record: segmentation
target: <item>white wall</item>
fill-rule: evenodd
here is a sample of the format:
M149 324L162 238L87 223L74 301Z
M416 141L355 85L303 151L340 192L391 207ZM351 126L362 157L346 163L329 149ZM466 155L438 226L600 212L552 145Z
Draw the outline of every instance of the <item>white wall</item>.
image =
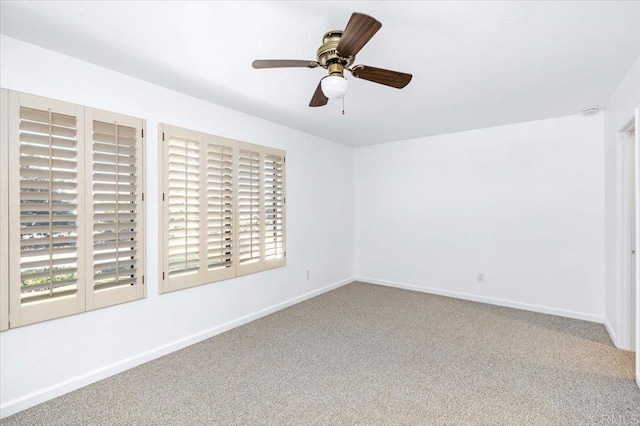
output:
M621 202L624 190L621 184L621 177L623 169L623 164L620 160L623 143L619 138L619 133L634 117L636 108L640 108L640 57L611 97L606 109L604 125L605 139L605 203L606 249L606 321L618 346L624 349L632 349L629 331L629 315L624 306L628 303L629 294L624 286L624 269L620 258L622 254L619 239L624 226L619 210L624 207ZM636 327L636 332L640 332L640 327ZM640 364L636 370L640 374ZM640 344L640 337L635 340ZM636 127L636 136L638 131Z
M577 115L358 148L355 152L356 277L369 281L597 321L601 322L604 314L604 203L603 113L591 116ZM478 272L485 273L485 283L477 283Z
M264 313L271 307L279 308L292 299L350 280L353 270L353 152L351 148L224 108L10 38L2 36L0 40L0 86L7 88L143 118L147 119L147 223L148 235L147 296L144 300L7 331L0 334L0 388L2 417L18 410L198 340ZM287 150L287 267L159 296L157 266L158 193L157 180L157 122L164 122L209 133ZM323 276L305 280L307 270L316 271L318 266L323 266Z

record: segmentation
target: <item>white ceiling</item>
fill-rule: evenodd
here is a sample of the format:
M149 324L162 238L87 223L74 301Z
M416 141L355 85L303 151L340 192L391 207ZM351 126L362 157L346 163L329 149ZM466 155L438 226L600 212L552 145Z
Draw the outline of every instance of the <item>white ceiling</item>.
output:
M0 25L1 33L225 106L343 143L358 146L579 113L584 106L603 105L640 54L640 2L300 2L1 2ZM341 101L332 101L324 108L307 107L319 79L324 75L323 69L252 70L251 61L258 58L313 59L325 31L344 28L353 11L364 12L380 20L384 26L359 54L355 62L414 74L412 82L401 91L350 77L350 90L345 100L346 115L341 116Z

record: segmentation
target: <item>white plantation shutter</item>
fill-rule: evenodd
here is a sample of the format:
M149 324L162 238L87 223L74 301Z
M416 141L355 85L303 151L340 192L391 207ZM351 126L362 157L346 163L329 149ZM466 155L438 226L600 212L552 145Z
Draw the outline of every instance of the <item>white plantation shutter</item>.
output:
M285 235L286 210L285 185L285 153L282 151L161 124L159 128L161 151L160 169L163 177L160 194L163 204L160 220L160 232L163 237L161 271L163 293L286 265Z
M238 172L237 195L237 207L238 229L237 233L238 245L238 275L255 272L261 269L260 263L262 254L262 225L263 211L261 203L262 195L261 186L261 154L259 150L242 144L238 151L237 162Z
M166 125L160 132L165 136L162 145L164 156L162 165L165 169L164 192L161 196L164 200L164 221L161 225L165 243L165 255L163 272L166 285L165 291L175 290L201 284L203 279L202 256L203 247L202 234L203 223L201 210L203 197L201 193L202 163L201 135L195 132L187 131Z
M9 144L8 140L9 136L8 125L8 91L4 89L0 89L0 331L8 329L9 325L9 285L8 232L8 189L9 189L7 172L8 170L8 148Z
M263 165L264 185L264 260L266 265L275 266L280 266L285 264L285 200L284 196L285 192L285 160L284 153L280 151L270 150L265 148L264 153Z
M206 174L203 188L206 188L206 241L206 272L205 283L235 276L234 253L234 164L234 148L232 142L205 134L204 139L206 147Z
M84 266L83 252L84 224L80 210L83 203L83 112L81 107L64 103L11 92L12 101L20 107L10 109L10 125L18 125L10 131L15 140L10 145L10 178L12 182L10 198L11 232L10 243L16 255L11 258L10 276L11 286L11 326L21 325L83 311L85 303L83 282Z
M144 165L143 120L3 89L0 137L0 295L0 329L11 328L99 308L144 297ZM8 293L9 315L6 308ZM9 256L7 241L12 250Z
M87 154L87 164L91 164L91 178L87 187L87 199L93 200L87 206L87 217L92 219L88 226L88 233L92 236L91 243L88 247L89 257L93 262L93 268L87 278L88 287L87 309L97 308L138 299L144 297L144 255L143 160L143 139L142 134L143 120L97 110L87 109L88 134L86 139L91 142L91 149Z

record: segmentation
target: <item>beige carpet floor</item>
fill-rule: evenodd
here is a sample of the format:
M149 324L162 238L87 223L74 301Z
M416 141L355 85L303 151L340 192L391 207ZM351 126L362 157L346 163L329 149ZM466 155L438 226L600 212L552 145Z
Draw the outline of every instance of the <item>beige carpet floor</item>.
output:
M633 380L633 354L614 348L603 326L593 323L361 283L353 283L84 388L4 419L1 425L63 425L306 424L509 425L545 425L640 424L640 392Z

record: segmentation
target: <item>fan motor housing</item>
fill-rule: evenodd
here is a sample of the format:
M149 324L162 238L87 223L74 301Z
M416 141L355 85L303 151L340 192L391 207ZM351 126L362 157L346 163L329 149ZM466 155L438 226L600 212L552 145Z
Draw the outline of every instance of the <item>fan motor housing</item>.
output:
M337 50L337 47L340 41L343 31L337 30L331 31L324 34L323 39L323 43L317 51L317 61L323 68L327 68L332 64L339 64L344 67L348 67L355 61L355 56L351 56L346 58L340 57Z

